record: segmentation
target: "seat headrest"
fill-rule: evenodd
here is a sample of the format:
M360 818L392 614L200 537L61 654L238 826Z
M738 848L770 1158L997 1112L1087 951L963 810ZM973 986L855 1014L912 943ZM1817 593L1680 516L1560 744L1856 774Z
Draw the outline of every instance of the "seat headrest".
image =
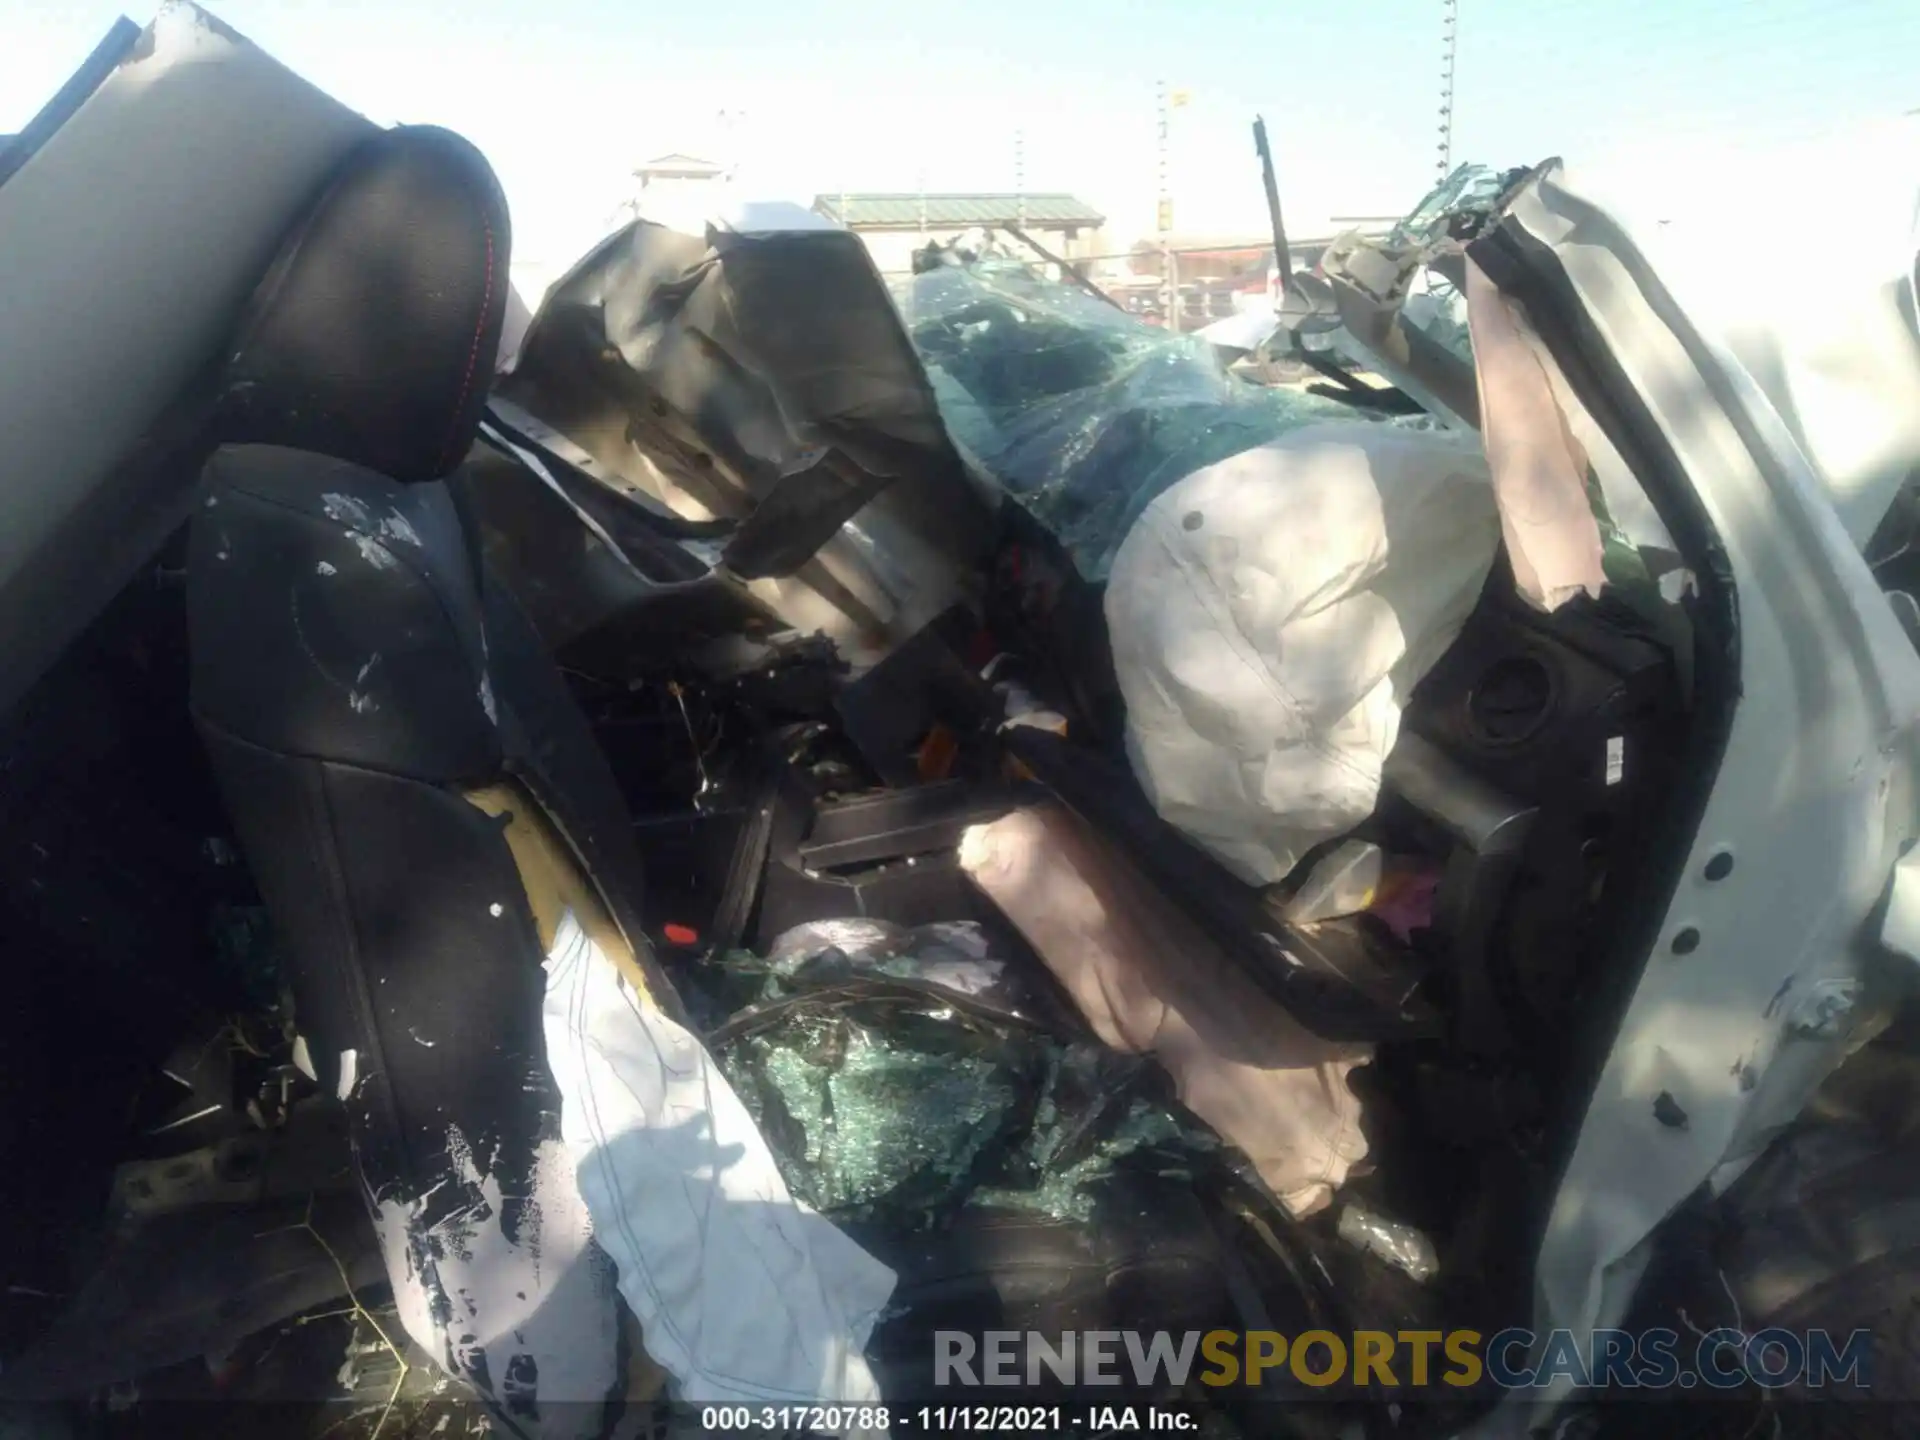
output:
M486 159L463 138L435 127L402 127L381 132L354 150L289 236L248 304L226 369L218 429L221 442L272 444L329 455L408 483L441 479L461 462L473 441L494 368L508 295L509 223L504 195Z

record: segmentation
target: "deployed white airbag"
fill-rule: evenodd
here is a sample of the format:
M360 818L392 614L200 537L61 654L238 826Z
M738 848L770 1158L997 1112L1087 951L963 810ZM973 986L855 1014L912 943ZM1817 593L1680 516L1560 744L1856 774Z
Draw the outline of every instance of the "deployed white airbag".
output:
M682 1402L873 1406L881 1395L862 1352L895 1276L828 1220L793 1199L748 1112L696 1036L638 998L569 909L560 924L548 961L543 1017L549 1064L562 1096L561 1129L598 1244L614 1262L620 1293L641 1321L645 1349L669 1372ZM831 1433L886 1434L855 1408Z
M1352 828L1371 812L1407 695L1457 635L1483 586L1500 538L1500 521L1478 439L1367 422L1310 426L1187 476L1157 498L1134 525L1112 563L1105 607L1134 769L1158 812L1252 884L1282 879L1312 845Z

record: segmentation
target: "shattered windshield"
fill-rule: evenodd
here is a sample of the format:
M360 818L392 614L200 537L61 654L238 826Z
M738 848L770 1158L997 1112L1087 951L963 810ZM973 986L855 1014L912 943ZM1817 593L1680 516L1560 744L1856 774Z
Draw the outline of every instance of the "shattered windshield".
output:
M952 435L1012 496L1058 535L1087 579L1103 580L1115 549L1135 518L1174 479L1302 426L1352 413L1339 402L1294 390L1260 386L1235 376L1207 340L1151 327L1112 304L1010 259L932 268L896 283L895 294Z
M1458 167L1387 231L1382 243L1389 248L1406 248L1435 243L1447 237L1450 228L1461 228L1463 223L1485 216L1511 182L1511 175L1480 164L1465 164Z

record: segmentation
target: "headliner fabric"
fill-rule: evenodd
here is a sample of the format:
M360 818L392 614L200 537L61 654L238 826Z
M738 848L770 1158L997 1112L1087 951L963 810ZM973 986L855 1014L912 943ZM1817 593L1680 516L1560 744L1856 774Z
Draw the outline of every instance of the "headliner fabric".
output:
M1113 559L1105 605L1133 767L1157 812L1251 884L1284 879L1310 847L1350 829L1371 814L1407 695L1458 634L1486 582L1500 537L1500 520L1478 439L1367 422L1313 425L1194 473L1165 491L1142 513Z
M620 1292L640 1320L646 1351L674 1377L676 1399L698 1403L877 1403L881 1395L862 1351L893 1286L895 1275L826 1219L792 1199L770 1151L741 1102L698 1038L637 997L570 910L561 917L550 953L544 1015L548 1062L562 1095L561 1127L598 1242L615 1262Z

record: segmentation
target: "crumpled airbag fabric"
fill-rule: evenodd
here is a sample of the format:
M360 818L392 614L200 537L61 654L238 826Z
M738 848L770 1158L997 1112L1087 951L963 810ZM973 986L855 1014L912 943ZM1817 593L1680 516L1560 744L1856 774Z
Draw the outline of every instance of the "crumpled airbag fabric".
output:
M677 1398L688 1402L869 1403L880 1397L862 1350L894 1284L894 1275L826 1219L795 1201L751 1117L698 1038L638 999L569 911L560 924L548 962L543 1016L549 1063L562 1096L561 1128L598 1241L616 1265L620 1293L640 1319L646 1350L674 1377Z
M960 853L962 867L1019 929L1068 992L1100 1040L1120 1051L1151 1055L1169 1074L1184 1105L1245 1154L1261 1177L1294 1215L1322 1209L1368 1147L1359 1127L1360 1105L1346 1083L1350 1070L1370 1058L1370 1047L1325 1041L1305 1030L1145 880L1065 809L1048 806L1023 810L965 833Z
M1600 530L1587 491L1588 460L1568 426L1525 318L1469 257L1466 290L1486 450L1517 591L1539 609L1550 612L1579 593L1597 597L1605 581Z

